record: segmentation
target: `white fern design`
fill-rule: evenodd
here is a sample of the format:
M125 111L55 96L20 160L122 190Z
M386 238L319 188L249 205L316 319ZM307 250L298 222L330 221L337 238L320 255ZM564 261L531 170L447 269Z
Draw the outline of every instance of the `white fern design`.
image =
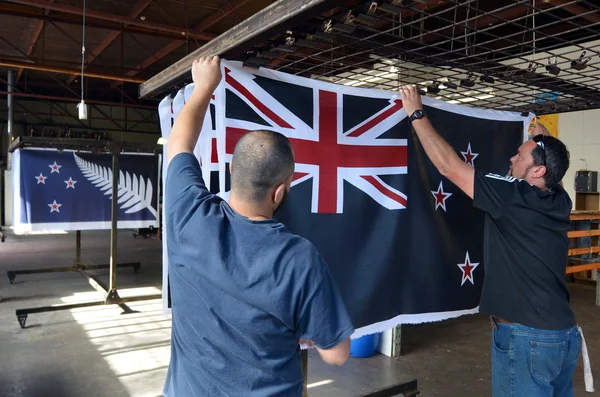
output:
M151 202L153 195L153 187L150 178L145 183L143 177L120 170L118 184L118 199L117 203L122 204L119 209L128 209L124 212L128 214L138 212L144 209L148 209L156 219L157 213L156 209L152 207ZM104 167L85 160L78 156L74 153L75 160L82 173L91 183L97 187L112 199L112 169L108 167Z

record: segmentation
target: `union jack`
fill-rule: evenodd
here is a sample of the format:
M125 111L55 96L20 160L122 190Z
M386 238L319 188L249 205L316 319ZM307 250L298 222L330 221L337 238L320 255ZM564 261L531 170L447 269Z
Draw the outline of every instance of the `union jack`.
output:
M231 96L226 94L224 106L225 112L225 162L230 162L236 142L249 130L270 129L281 133L289 138L295 152L296 164L293 186L312 178L311 213L344 213L344 180L365 193L382 206L391 210L405 209L407 205L407 195L381 180L381 175L407 174L407 139L383 139L382 135L399 124L406 116L400 99L388 98L388 105L371 114L355 126L345 126L342 111L345 95L343 86L336 92L316 86L312 88L313 113L311 126L256 82L256 76L234 68L224 67L224 88L248 105L267 125L245 119L230 116ZM296 84L288 81L289 90L293 91ZM266 76L272 71L263 71ZM352 88L345 88L349 93Z

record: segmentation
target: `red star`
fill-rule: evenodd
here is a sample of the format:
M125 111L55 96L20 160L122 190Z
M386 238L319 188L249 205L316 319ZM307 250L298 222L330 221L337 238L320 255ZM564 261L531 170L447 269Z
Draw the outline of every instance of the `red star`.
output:
M475 158L477 158L479 154L477 153L472 152L471 146L469 141L468 147L466 152L461 152L461 153L464 158L466 163L473 167L474 167L474 162Z
M441 207L445 212L446 210L446 206L445 202L447 198L449 198L452 194L453 193L444 192L443 187L443 183L441 180L437 191L431 191L431 192L435 199L435 209L436 211L438 207Z
M462 275L461 287L468 279L470 281L473 286L474 284L473 271L480 264L478 263L471 263L470 260L468 250L466 253L465 262L457 265L461 270L463 274Z

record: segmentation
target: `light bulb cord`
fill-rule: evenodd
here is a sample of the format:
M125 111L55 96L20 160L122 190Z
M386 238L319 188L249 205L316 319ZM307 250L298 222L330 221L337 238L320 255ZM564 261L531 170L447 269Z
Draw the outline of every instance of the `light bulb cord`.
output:
M86 0L83 0L83 26L82 45L82 49L81 70L81 99L83 102L84 98L84 74L85 52L85 35L86 23L85 25L86 19Z

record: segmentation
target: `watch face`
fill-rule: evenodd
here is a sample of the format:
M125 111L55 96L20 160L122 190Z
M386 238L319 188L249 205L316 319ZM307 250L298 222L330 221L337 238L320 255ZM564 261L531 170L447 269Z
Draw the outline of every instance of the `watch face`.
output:
M419 119L423 117L424 116L424 112L421 110L416 110L411 117L411 119Z

